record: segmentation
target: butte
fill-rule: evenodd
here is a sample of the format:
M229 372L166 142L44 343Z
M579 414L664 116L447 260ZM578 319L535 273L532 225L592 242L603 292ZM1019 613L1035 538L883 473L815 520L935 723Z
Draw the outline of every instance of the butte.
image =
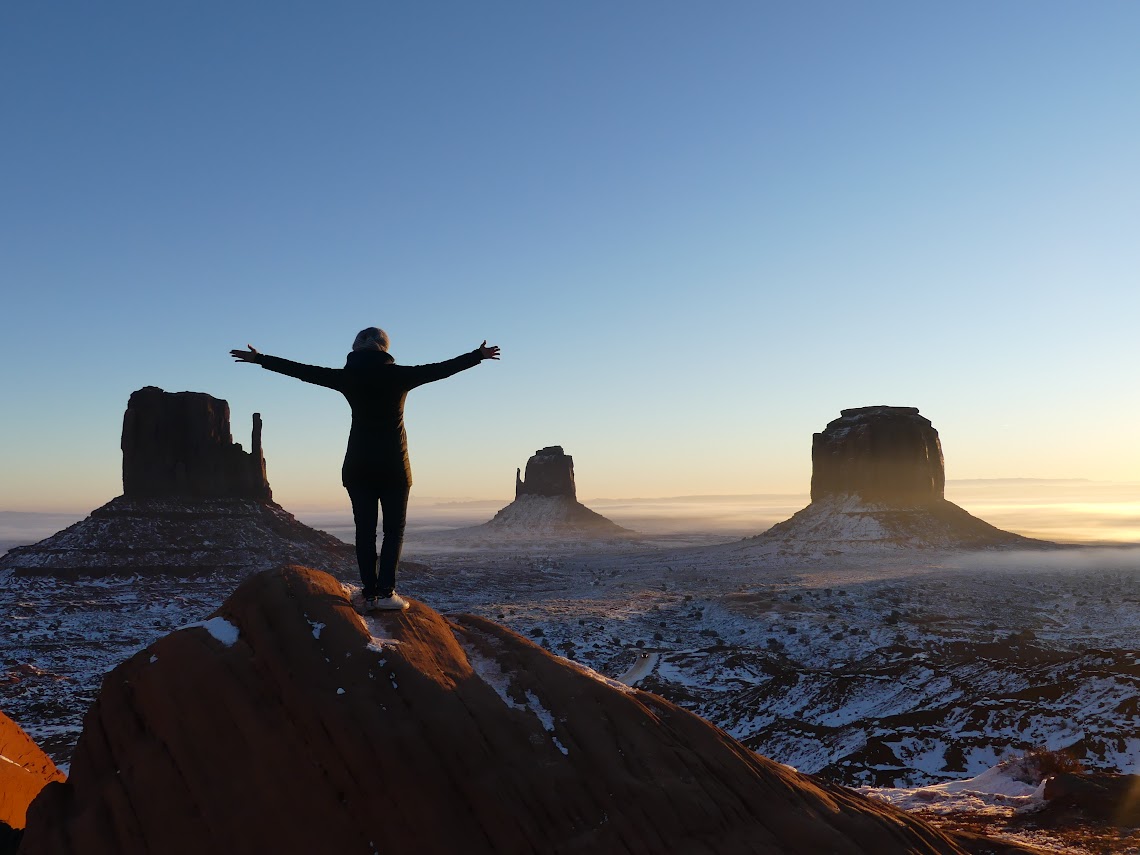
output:
M515 500L497 512L491 520L480 525L431 533L419 546L459 548L484 548L501 546L506 543L517 545L525 543L548 546L569 546L588 541L593 544L623 542L638 538L637 534L616 524L604 516L590 509L577 500L573 458L558 445L538 450L527 462L525 472L516 469Z
M1005 549L1052 548L1057 545L1001 530L945 499L945 467L938 431L915 408L883 405L841 410L841 416L813 435L812 455L811 504L755 538L754 542L790 547L793 551L861 548Z
M0 559L0 572L10 571L17 576L85 576L174 574L180 576L242 575L290 562L301 562L333 572L349 572L354 567L353 548L332 536L304 525L272 500L261 443L262 422L258 413L253 415L252 450L247 452L231 438L228 402L203 393L169 393L155 387L146 387L131 394L124 417L122 437L123 494L95 510L83 520L35 544L14 548Z

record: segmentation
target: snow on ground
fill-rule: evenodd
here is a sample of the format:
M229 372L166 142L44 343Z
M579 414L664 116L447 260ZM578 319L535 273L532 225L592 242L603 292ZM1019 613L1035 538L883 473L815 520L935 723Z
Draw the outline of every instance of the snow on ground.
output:
M924 786L907 788L860 787L858 791L873 798L890 803L905 810L946 814L953 813L965 813L977 816L1011 816L1014 812L1038 809L1044 804L1044 781L1033 784L1024 780L1025 766L1016 762L1009 762L991 768L972 778Z
M627 670L616 677L617 681L628 686L632 686L653 672L660 658L660 653L642 653Z
M1140 550L1070 550L1042 553L787 549L760 545L752 540L690 545L662 540L659 544L512 543L490 548L417 553L413 543L406 556L430 566L404 566L399 590L443 612L470 612L492 619L627 692L633 683L697 713L773 760L927 810L1013 811L1033 793L1002 792L982 774L1030 748L1068 749L1092 768L1140 771L1140 654L1135 629L1140 623ZM238 583L234 577L54 579L8 577L0 590L0 705L62 766L67 766L85 712L107 670L159 637L211 614ZM394 644L378 618L361 618L373 650L381 654ZM536 699L506 694L542 722Z
M822 556L759 554L750 541L711 547L622 553L583 550L581 554L476 551L434 558L434 567L401 583L405 591L445 611L470 611L498 621L561 655L664 696L704 716L767 756L848 784L916 786L975 776L1004 758L1035 746L1073 749L1095 768L1119 768L1140 761L1134 734L1140 730L1140 670L1133 647L1140 602L1136 561L1091 566L1078 557L1079 573L1059 569L1051 552L1040 571L994 572L962 567L957 553L895 551Z

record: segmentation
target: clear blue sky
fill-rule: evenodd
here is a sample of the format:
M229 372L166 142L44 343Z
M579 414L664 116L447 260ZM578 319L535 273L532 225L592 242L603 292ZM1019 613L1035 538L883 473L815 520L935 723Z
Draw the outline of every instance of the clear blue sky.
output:
M247 442L250 412L264 413L271 484L292 509L346 506L338 482L349 411L336 394L228 361L227 350L244 345L313 364L340 365L358 328L384 326L399 362L437 362L490 340L504 357L409 397L408 424L418 496L508 496L515 471L537 447L559 443L575 456L581 496L643 496L807 490L810 436L846 407L883 403L919 406L941 432L950 478L1023 476L1140 480L1135 356L1140 295L1140 4L1118 2L885 3L635 2L170 2L11 2L0 5L0 277L2 281L0 509L90 508L120 493L118 436L128 393L144 385L209 392L230 401L236 438Z

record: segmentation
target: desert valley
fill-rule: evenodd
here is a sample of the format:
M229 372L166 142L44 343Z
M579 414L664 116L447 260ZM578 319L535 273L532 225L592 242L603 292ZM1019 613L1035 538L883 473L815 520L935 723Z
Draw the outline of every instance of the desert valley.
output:
M1003 532L944 500L944 471L937 431L912 408L870 407L847 411L814 437L811 503L789 519L750 538L638 535L582 505L576 498L573 459L558 446L540 449L516 477L516 499L484 524L416 533L406 546L401 591L445 616L476 615L621 688L641 689L698 715L756 754L905 811L951 833L981 832L1013 845L1063 852L1116 852L1137 846L1128 817L1097 815L1064 775L1075 770L1084 778L1134 772L1140 764L1140 663L1133 639L1140 613L1135 550L1067 547ZM67 773L108 687L106 673L187 627L203 626L249 574L295 563L332 574L349 600L358 589L351 546L301 524L271 500L256 417L251 454L231 442L227 405L208 396L144 389L132 396L124 422L124 494L57 535L3 555L2 709ZM508 707L534 714L562 749L559 725L534 694L513 694L508 673L499 691ZM56 851L32 829L33 851Z

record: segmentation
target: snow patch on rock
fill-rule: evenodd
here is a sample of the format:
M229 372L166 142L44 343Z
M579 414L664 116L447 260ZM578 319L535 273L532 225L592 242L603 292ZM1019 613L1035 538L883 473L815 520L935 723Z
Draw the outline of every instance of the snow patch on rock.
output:
M520 703L511 696L511 683L510 676L504 672L497 661L486 657L457 633L457 640L463 648L475 674L485 683L493 689L507 707L529 713L535 716L545 731L550 734L552 741L562 754L567 755L569 751L557 737L555 727L555 720L552 714L531 691L527 690L523 693L526 703ZM576 670L583 671L582 666L578 666L568 660L563 661L575 666Z
M218 616L207 620L188 624L179 629L201 628L206 629L209 634L228 647L236 643L239 636L239 629L222 617Z

